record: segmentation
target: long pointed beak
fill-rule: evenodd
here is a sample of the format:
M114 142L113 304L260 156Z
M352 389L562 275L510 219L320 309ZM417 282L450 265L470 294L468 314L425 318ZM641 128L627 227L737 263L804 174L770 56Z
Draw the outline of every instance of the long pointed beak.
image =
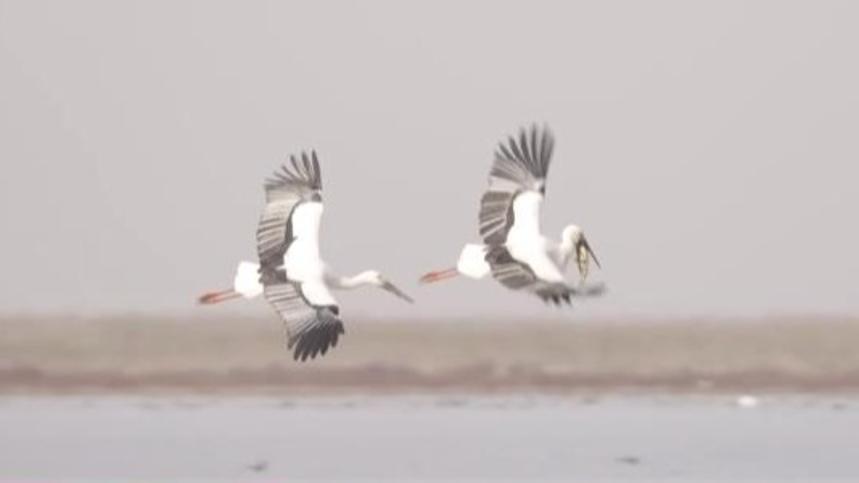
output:
M385 290L410 303L414 303L414 300L393 284L392 282L385 280L380 287Z
M582 242L584 247L590 255L593 260L597 266L597 267L601 269L601 265L597 257L590 246L586 238L582 237Z

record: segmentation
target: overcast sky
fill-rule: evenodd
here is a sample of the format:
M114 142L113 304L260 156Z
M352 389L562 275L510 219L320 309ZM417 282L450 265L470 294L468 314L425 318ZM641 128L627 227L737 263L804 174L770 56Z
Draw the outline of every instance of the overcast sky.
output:
M391 316L555 315L557 310L492 283L461 280L422 288L415 282L422 272L452 265L463 242L476 240L477 207L497 140L533 121L549 123L557 139L544 213L545 230L554 238L569 221L583 226L605 269L595 275L609 284L610 294L566 313L576 317L856 313L859 309L859 189L859 3L846 1L410 2L0 1L0 313L214 312L192 305L199 292L229 286L236 261L255 258L254 232L262 201L261 181L291 152L315 147L322 162L326 201L322 252L333 266L345 272L378 267L419 301L412 307L382 292L366 291L339 295L344 314ZM268 314L262 300L223 309Z

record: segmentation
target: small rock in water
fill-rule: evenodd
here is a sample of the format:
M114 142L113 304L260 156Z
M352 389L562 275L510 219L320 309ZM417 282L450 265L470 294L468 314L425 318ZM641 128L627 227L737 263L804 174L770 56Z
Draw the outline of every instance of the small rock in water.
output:
M637 465L641 462L640 458L639 458L635 456L623 456L616 459L618 460L615 461L622 463L630 465Z
M268 462L263 460L247 466L247 468L255 472L262 472L266 470L268 466Z

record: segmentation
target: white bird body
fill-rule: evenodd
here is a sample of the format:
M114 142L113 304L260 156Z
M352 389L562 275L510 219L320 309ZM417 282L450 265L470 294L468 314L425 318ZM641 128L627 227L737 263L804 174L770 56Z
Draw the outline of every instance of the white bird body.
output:
M530 243L542 239L540 222L541 210L543 199L543 194L535 191L525 191L516 196L513 202L513 212L515 221L508 231L506 243Z
M561 277L566 271L574 251L573 241L563 238L560 243L544 237L534 243L507 245L512 255L521 260L528 260L532 267L536 264L544 268L543 273L548 272L551 277ZM486 244L469 243L464 246L457 262L456 271L460 274L473 279L481 279L491 274L491 267L485 258L489 248ZM536 250L531 248L537 246Z
M551 132L533 127L529 132L522 129L518 141L512 136L507 144L499 144L489 179L489 187L480 200L479 230L485 245L468 244L462 250L456 268L430 272L422 277L421 281L427 283L448 279L460 274L473 278L482 278L489 274L507 288L532 292L545 301L557 304L583 292L567 284L564 275L571 258L575 255L582 282L587 277L588 265L591 256L599 266L579 226L571 225L564 229L559 242L546 238L541 231L541 210L545 192L545 184L554 143Z
M551 244L542 234L540 226L540 215L543 198L541 193L534 191L527 191L518 195L513 202L514 222L507 234L505 245L513 258L527 264L534 272L537 277L550 282L563 282L563 277L557 267L547 255Z
M290 157L291 168L285 165L265 182L266 203L257 228L257 250L260 263L241 261L237 268L232 289L204 294L198 299L201 304L213 304L238 297L251 298L264 295L283 321L286 328L288 348L295 348L293 357L302 361L325 353L337 344L339 336L345 332L338 304L332 293L331 289L349 289L365 286L378 287L408 301L413 300L374 270L362 272L352 277L343 277L332 274L320 254L320 228L323 211L321 173L315 152Z
M283 257L283 266L291 281L302 282L304 295L312 303L320 305L336 305L336 302L325 283L336 278L329 275L327 266L320 256L319 243L320 222L324 208L322 202L306 202L297 206L294 210L291 223L293 240ZM234 284L234 290L246 298L253 298L262 294L265 288L260 281L259 264L242 260L237 268Z
M326 283L322 280L309 280L301 283L301 291L303 296L309 302L315 306L338 306L337 302Z
M310 283L314 282L323 283L327 271L325 263L321 258L319 246L319 238L321 219L324 210L322 202L306 202L297 206L294 210L291 223L293 240L283 258L283 266L291 280Z
M305 286L305 296L316 303L326 301L330 303L337 303L329 290L351 290L366 286L378 286L378 272L370 270L361 272L353 276L337 276L330 272L326 266L322 283L315 279L307 279L303 282ZM241 261L237 267L232 290L247 299L252 299L261 295L265 287L260 283L259 264L249 261ZM489 266L483 261L488 274Z

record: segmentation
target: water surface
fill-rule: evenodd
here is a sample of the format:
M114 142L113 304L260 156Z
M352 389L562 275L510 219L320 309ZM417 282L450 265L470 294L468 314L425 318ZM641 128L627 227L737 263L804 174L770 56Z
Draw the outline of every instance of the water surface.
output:
M267 398L165 397L7 397L0 400L0 475L3 481L47 480L56 481L290 481L311 480L350 481L490 480L533 481L859 481L859 398L828 396L769 396L754 408L739 408L732 396L536 397L399 396L393 397Z

